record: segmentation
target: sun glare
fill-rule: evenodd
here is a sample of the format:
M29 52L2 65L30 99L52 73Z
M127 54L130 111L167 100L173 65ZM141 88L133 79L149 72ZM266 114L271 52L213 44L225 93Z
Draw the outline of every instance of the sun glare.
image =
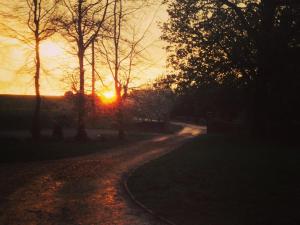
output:
M50 41L46 41L42 43L40 49L41 55L45 57L55 57L63 55L63 50L57 43Z
M106 90L108 91L103 91L101 94L101 99L103 103L107 104L111 104L115 102L116 100L116 95L114 90Z

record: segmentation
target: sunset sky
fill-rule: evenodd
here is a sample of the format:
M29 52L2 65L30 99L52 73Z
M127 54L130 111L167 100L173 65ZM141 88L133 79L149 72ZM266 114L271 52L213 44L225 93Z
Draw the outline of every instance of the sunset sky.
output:
M0 94L34 94L33 78L34 70L33 58L34 50L25 44L15 39L8 37L4 31L0 28ZM78 61L76 57L70 53L72 48L66 40L57 34L41 44L42 69L41 74L41 95L63 95L66 91L70 90L70 84L66 77L70 76L78 66ZM161 32L157 24L166 20L167 16L165 8L158 3L140 12L140 20L142 23L136 25L142 33L150 23L151 25L143 44L148 47L144 54L148 62L141 63L136 66L133 71L134 78L131 86L136 87L148 82L165 73L166 52L163 48L164 44L160 39ZM107 87L105 89L99 81L96 88L99 94L106 91L109 92L112 86L112 79L108 70L98 62L97 71L99 72ZM86 63L86 78L88 84L91 72L87 60ZM19 24L13 24L14 29L22 30L27 28ZM0 4L0 11L6 11L4 7ZM89 90L89 85L87 85L87 93Z

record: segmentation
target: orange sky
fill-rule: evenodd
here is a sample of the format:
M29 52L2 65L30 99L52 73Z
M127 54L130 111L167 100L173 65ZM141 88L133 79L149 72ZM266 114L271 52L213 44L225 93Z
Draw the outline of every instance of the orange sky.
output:
M0 94L34 94L33 79L33 65L32 56L33 50L18 40L6 37L2 30L0 36ZM63 95L65 91L70 90L70 86L68 82L64 81L66 76L71 74L73 70L77 67L77 58L69 53L71 47L58 34L50 39L45 41L41 46L42 67L41 76L41 95ZM154 5L141 12L143 24L137 25L143 30L151 22L153 17L155 18L144 41L144 45L150 45L145 54L148 60L147 64L141 64L137 65L133 72L134 78L132 85L136 87L149 81L165 73L165 68L166 54L163 48L164 44L160 39L161 32L157 25L158 22L166 20L167 16L164 7L158 5ZM102 68L98 64L97 69L108 87L105 90L99 81L97 87L98 92L111 91L109 90L112 80L109 71ZM86 72L87 80L90 75L90 68L86 65Z

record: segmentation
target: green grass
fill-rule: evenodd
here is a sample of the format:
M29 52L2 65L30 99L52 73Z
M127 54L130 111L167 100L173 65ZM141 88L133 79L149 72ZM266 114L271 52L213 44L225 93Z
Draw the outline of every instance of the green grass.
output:
M128 180L129 188L139 201L155 212L181 225L264 225L287 225L300 224L300 216L299 212L300 198L300 147L271 143L260 143L245 139L240 139L232 137L216 136L207 135L194 139L175 151L138 169Z

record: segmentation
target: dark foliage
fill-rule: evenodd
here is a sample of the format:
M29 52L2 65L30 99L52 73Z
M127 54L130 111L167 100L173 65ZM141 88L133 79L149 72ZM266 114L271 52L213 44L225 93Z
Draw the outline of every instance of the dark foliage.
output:
M164 81L169 84L176 84L176 90L181 99L175 113L179 114L184 111L199 116L206 116L209 112L220 118L228 120L240 119L250 125L255 134L266 136L271 134L275 127L288 127L297 124L299 111L296 106L300 104L298 92L300 85L300 67L297 61L299 55L300 41L300 4L296 1L282 1L264 0L260 2L252 0L239 0L235 1L221 0L167 0L169 19L163 26L163 39L169 43L167 49L169 66L173 70Z

